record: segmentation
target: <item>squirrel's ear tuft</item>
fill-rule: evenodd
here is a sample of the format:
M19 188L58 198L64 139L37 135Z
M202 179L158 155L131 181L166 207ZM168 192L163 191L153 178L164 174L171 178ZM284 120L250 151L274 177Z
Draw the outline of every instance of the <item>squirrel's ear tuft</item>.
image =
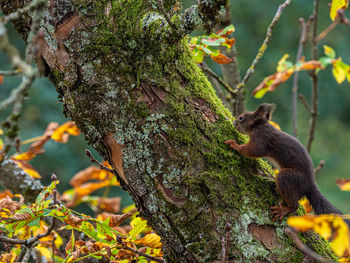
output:
M272 119L271 118L271 116L276 106L275 104L270 104L264 103L260 105L254 113L254 119L264 117L268 120Z

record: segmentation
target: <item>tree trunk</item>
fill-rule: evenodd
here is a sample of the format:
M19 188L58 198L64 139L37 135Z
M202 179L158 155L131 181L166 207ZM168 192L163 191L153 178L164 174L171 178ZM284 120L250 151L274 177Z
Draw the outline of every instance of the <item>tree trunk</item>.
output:
M269 213L269 207L278 203L279 199L272 180L270 167L264 161L246 159L228 148L223 142L231 138L241 143L247 139L238 133L232 125L233 117L217 97L213 89L193 60L187 44L186 34L204 21L210 26L224 2L208 1L210 8L206 6L195 6L171 18L172 26L155 8L171 13L176 3L170 0L163 3L155 1L127 0L123 1L95 0L51 0L42 25L41 32L37 39L37 59L47 66L47 73L55 86L64 106L64 113L75 121L89 143L125 177L122 184L132 195L142 216L161 237L167 262L219 262L222 258L222 239L225 235L225 226L228 221L231 225L230 240L226 244L229 248L229 259L235 262L302 262L304 257L294 246L284 233L284 224L274 223ZM317 248L318 253L330 257L331 253L324 243L313 238L308 238L309 245ZM4 12L12 11L25 1L16 0L0 0ZM28 25L24 19L15 22L17 30L25 36ZM122 170L118 159L122 155Z

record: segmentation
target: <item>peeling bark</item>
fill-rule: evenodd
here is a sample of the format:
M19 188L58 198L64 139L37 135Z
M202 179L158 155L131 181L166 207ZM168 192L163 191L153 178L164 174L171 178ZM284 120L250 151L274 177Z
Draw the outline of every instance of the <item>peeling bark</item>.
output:
M231 137L242 143L246 139L235 130L232 124L233 119L193 60L185 39L174 39L200 22L194 19L206 16L214 25L213 18L219 14L204 6L187 10L180 15L175 14L170 19L174 25L170 26L163 14L158 13L157 2L136 0L117 1L81 0L50 0L41 31L43 36L39 54L47 66L47 71L63 102L64 113L75 121L89 143L117 169L120 164L115 158L122 156L122 166L125 178L121 185L130 191L137 204L142 216L161 237L167 262L219 262L222 257L221 239L225 234L225 225L229 222L232 226L228 258L236 262L302 262L304 257L294 246L284 233L282 224L272 222L269 213L269 207L278 203L275 185L270 178L271 168L263 161L246 159L231 150L223 142ZM116 145L122 145L122 154L107 146L103 139L108 134L112 134ZM21 0L2 1L3 10L10 12ZM319 253L333 257L327 246L321 249L322 241L313 241ZM17 21L16 28L25 35L27 31L24 25L27 20ZM164 1L165 10L171 10L175 3L171 1ZM215 3L215 9L224 4L217 1L206 1ZM271 234L270 241L264 239Z

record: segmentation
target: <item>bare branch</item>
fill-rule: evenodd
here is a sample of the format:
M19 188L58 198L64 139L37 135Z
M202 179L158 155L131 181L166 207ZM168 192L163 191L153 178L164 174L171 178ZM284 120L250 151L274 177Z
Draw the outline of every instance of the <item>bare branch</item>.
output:
M318 77L315 70L311 73L312 83L312 98L311 119L310 126L308 135L307 150L309 153L311 150L311 146L314 139L315 129L317 120L318 110ZM312 58L313 60L317 60L317 44L316 40L317 32L318 12L319 8L319 0L314 0L314 9L312 17L313 24L312 31L312 44L311 48L312 54Z
M293 112L292 110L293 130L294 136L297 137L297 104L298 84L298 71L296 71L293 78L292 100L292 104ZM302 27L297 54L296 58L296 62L298 62L301 58L302 53L303 51L303 47L306 41L306 37L308 30L309 26L309 22L305 23L305 20L302 18L300 18L299 21Z
M302 94L299 94L299 98L302 103L308 112L311 114L311 109L304 98Z
M202 64L199 65L199 66L201 69L212 77L216 79L231 95L233 95L237 94L237 90L234 90L222 79L214 72L209 68Z
M305 254L316 260L318 262L325 262L330 263L331 261L317 254L311 249L302 242L299 238L296 231L292 228L288 226L285 229L285 234L289 236L293 241L293 242L298 249Z
M337 25L341 23L341 19L338 17L324 30L315 38L315 42L317 43L321 40L333 30Z
M318 165L318 166L314 168L314 172L315 174L321 170L324 166L325 164L325 160L321 160Z
M264 41L251 65L247 71L242 81L237 85L236 89L240 90L241 89L245 86L246 82L247 82L254 72L256 66L262 58L266 50L267 49L272 37L272 31L275 25L278 21L283 11L291 2L291 0L287 0L282 4L280 5L272 21L268 27Z

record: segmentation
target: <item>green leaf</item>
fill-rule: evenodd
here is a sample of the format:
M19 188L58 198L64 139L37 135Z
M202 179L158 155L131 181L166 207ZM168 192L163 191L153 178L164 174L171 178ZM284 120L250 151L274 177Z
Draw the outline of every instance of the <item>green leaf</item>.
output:
M131 239L133 239L145 229L147 225L147 222L139 217L138 217L134 219L130 222L131 227L132 225L132 229L129 233Z
M44 200L50 195L51 195L53 191L56 187L56 186L59 182L60 181L55 181L51 183L48 187L44 187L44 188L40 193L37 198L35 202L37 205L41 205L39 204Z
M27 224L29 225L27 226L35 226L40 227L40 217L38 217Z
M204 45L213 46L220 46L224 41L225 43L225 39L221 38L216 39L208 38L203 38L202 42Z

